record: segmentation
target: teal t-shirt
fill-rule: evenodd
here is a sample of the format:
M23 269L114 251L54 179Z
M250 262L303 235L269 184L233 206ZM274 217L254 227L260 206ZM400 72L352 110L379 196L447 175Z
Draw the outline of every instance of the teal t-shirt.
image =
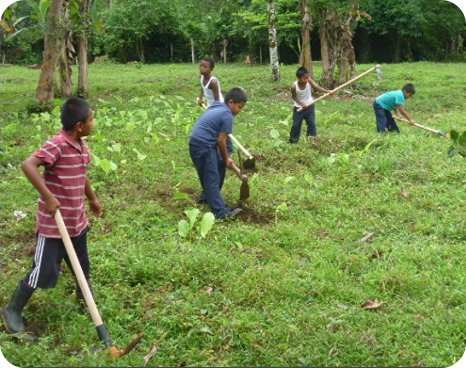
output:
M394 107L398 105L399 106L404 104L405 100L402 90L397 90L395 91L390 91L383 94L377 97L375 100L380 106L389 111L390 111L394 110Z

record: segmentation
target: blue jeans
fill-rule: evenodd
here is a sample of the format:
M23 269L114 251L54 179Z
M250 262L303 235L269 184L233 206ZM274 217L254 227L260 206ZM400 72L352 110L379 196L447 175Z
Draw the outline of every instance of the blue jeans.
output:
M190 144L189 145L189 150L191 159L197 171L202 188L202 192L200 197L200 201L207 201L212 211L216 218L223 218L229 211L229 209L225 207L225 203L220 192L224 181L226 168L222 159L218 151L217 147L212 147Z
M376 124L377 132L382 133L386 131L392 132L394 131L400 133L399 129L390 111L386 110L376 102L374 100L373 107L375 112L376 120Z
M307 125L307 136L316 136L315 110L315 106L308 107L308 108L298 112L298 107L294 107L293 112L293 124L290 133L289 143L297 143L299 140L301 132L302 121L305 120Z

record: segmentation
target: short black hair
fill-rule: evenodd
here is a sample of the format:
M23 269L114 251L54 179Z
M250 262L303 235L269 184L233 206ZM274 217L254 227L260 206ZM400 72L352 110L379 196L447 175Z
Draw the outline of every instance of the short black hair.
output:
M296 76L298 79L307 74L309 74L309 72L306 68L302 67L299 67L296 72Z
M79 122L84 123L88 117L90 113L91 109L90 104L85 100L78 97L73 97L66 100L61 109L61 121L62 125L65 130L71 130Z
M243 102L246 103L247 101L247 97L245 92L243 88L239 87L234 87L226 93L224 100L226 104L227 102L231 100L235 103Z
M215 62L213 58L209 57L205 57L200 61L205 61L209 63L211 70L213 70L215 66Z
M404 85L402 89L402 91L404 91L412 94L413 96L416 92L414 85L410 83L409 83L405 85Z

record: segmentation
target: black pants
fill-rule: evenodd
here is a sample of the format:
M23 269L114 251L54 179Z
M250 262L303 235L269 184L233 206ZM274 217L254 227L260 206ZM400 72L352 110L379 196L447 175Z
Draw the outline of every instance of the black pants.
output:
M302 121L305 120L307 124L307 136L316 136L315 110L315 105L307 108L299 112L297 107L294 107L293 112L293 124L290 132L290 136L289 143L295 143L299 141L301 131Z
M38 234L35 253L33 259L33 264L29 272L23 280L28 286L34 289L39 288L52 288L56 285L60 271L61 262L63 258L74 275L71 264L62 240L54 238L46 238ZM87 279L89 278L89 271L90 267L87 250L87 233L90 229L87 227L78 236L70 238L75 250L84 274Z

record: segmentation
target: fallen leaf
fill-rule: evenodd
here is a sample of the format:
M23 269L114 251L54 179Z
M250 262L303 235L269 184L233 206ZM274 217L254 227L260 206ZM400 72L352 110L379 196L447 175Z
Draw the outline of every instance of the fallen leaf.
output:
M213 334L209 327L208 326L204 326L199 330L203 333L204 333L208 334L213 335Z
M371 238L372 238L375 233L371 232L367 232L365 236L361 238L358 242L362 244L363 243L367 241Z
M144 366L146 366L149 361L158 350L157 346L156 345L152 345L150 352L143 358L144 362Z
M382 304L385 304L385 302L380 302L376 300L372 300L368 299L363 303L361 307L364 309L375 309L379 308Z
M402 188L401 187L400 194L401 196L405 198L409 198L410 197L410 193L408 189Z
M208 296L210 297L212 295L213 289L212 287L208 287L206 291Z
M21 211L14 211L14 215L16 219L16 221L20 221L22 219L26 217L26 214Z

